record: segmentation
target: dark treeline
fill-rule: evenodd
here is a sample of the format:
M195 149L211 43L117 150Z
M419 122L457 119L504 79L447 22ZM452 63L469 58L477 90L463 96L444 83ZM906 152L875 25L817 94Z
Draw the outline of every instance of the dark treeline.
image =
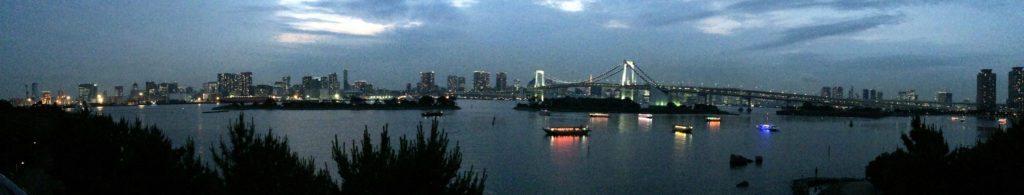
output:
M536 101L533 99L528 103L523 103L517 104L516 109L527 110L535 110L546 109L552 111L605 112L616 112L637 113L641 112L654 113L702 114L724 114L725 112L721 111L716 107L711 105L695 104L693 106L679 105L670 102L665 106L650 106L642 109L641 105L628 98L623 99L615 98L585 98L565 97L563 98L550 98L543 101Z
M235 110L258 109L280 109L303 110L316 110L339 109L353 110L368 109L459 109L453 97L442 96L435 98L431 96L422 96L414 101L414 100L394 98L382 100L375 100L371 101L357 96L352 96L346 101L288 101L279 104L271 99L267 99L267 101L248 104L242 104L236 103L214 108L216 110Z
M4 101L0 101L0 171L30 194L365 194L389 194L396 192L443 194L481 194L486 176L470 170L461 174L457 173L461 166L461 153L458 146L449 149L446 134L438 130L435 121L428 137L424 137L422 127L415 141L402 139L399 153L371 149L369 153L340 153L335 147L335 158L339 162L340 185L358 187L340 187L326 169L318 168L311 157L301 157L289 148L287 139L274 136L270 130L267 134L257 134L253 124L246 124L243 117L231 125L227 136L213 150L213 164L204 163L191 139L177 148L155 127L147 127L138 122L115 121L108 116L98 116L87 111L71 113L52 107L36 107L16 108ZM387 159L386 169L367 164L360 159ZM365 183L388 183L387 188L369 188L351 183ZM368 138L364 136L363 148L372 148ZM360 161L369 166L350 166Z
M1018 194L1020 186L1024 186L1024 170L1024 125L1019 124L1020 120L1016 120L1013 125L1005 130L997 130L988 138L972 147L960 147L951 151L945 141L942 131L933 126L927 126L916 116L911 123L912 128L910 132L900 136L904 146L891 153L883 153L868 164L866 171L867 179L878 189L885 193L894 194Z

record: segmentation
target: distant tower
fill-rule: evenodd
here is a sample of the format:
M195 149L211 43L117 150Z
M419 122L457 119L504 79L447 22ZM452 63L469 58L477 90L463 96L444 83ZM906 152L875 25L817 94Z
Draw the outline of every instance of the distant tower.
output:
M855 90L853 86L850 86L849 90L848 91L848 95L846 97L850 99L856 99L855 92Z
M508 88L507 83L507 76L505 72L498 72L495 76L496 80L495 81L495 86L496 90L500 91L505 90Z
M349 83L348 71L349 70L345 69L343 71L343 90L349 90L351 89L351 85Z
M39 99L40 95L39 86L38 88L38 83L32 83L31 86L31 90L32 92L31 97L34 99Z
M977 91L976 95L977 109L984 112L992 111L996 111L996 74L992 72L992 69L982 69L977 75Z

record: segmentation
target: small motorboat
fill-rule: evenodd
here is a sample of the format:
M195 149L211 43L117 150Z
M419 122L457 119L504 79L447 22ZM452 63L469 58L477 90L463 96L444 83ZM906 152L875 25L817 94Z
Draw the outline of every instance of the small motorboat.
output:
M721 119L720 117L714 116L709 116L705 118L707 122L708 121L720 121Z
M640 118L644 118L648 119L653 118L653 115L648 113L642 113L638 114L639 119Z
M211 111L207 111L201 112L205 114L208 113L219 113L228 112L228 110L209 110Z
M589 113L589 116L592 117L605 117L605 118L609 117L609 114L607 113Z
M541 110L540 113L541 116L549 116L551 115L550 111L545 109L546 110Z
M673 129L675 132L690 133L692 132L694 126L682 124L674 124Z
M424 117L433 117L442 116L443 114L443 112L439 111L429 111L421 114Z
M552 126L551 127L547 127L541 128L549 135L587 135L590 130L585 126Z

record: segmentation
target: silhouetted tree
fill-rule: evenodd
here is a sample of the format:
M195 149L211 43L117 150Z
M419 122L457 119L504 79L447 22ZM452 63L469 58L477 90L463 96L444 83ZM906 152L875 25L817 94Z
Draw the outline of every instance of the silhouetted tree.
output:
M437 99L436 103L437 105L446 106L454 106L456 105L454 96L451 97L447 96L439 96Z
M253 123L245 124L244 115L240 115L238 121L229 126L229 139L230 145L221 140L218 149L211 149L214 153L214 161L219 167L224 180L227 191L232 194L339 194L339 189L329 175L329 171L314 168L314 158L301 158L295 153L291 151L286 138L280 139L272 135L272 130L268 130L267 134L260 136L255 133L255 127Z
M418 131L415 139L409 140L404 135L400 138L398 151L392 148L386 125L380 136L380 141L377 147L372 144L368 130L364 129L363 139L360 146L356 146L355 139L351 144L351 148L347 148L335 138L332 149L333 157L337 164L339 173L343 179L342 188L343 193L358 194L482 194L486 177L486 172L477 175L471 167L469 171L458 174L462 158L460 148L457 144L449 151L447 134L438 130L438 123L436 119L432 121L429 137L425 137L422 125L418 126Z
M156 127L144 127L138 120L132 126L124 120L116 122L107 116L99 116L88 112L68 113L57 107L43 106L25 108L13 108L0 114L0 169L29 193L35 194L222 194L220 181L212 170L203 165L196 155L193 142L189 138L182 147L175 147Z
M366 104L366 99L358 96L350 96L349 98L349 102L354 105L362 105Z
M973 147L961 147L951 152L941 132L923 124L918 116L912 122L910 133L901 135L904 148L900 148L893 152L882 154L869 163L866 169L866 175L869 181L885 193L898 194L1001 194L1016 191L1017 186L1024 185L1024 163L1024 129L1016 122L1005 131L997 130L984 142L979 142Z
M425 95L420 98L419 99L418 104L422 106L433 106L435 102L435 100L432 96L428 95Z

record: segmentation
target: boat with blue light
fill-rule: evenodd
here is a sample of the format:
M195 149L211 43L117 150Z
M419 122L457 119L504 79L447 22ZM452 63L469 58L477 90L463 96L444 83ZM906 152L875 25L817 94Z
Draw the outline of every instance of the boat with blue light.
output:
M775 126L774 125L765 123L766 124L759 124L757 127L759 130L767 132L777 132L780 130Z

